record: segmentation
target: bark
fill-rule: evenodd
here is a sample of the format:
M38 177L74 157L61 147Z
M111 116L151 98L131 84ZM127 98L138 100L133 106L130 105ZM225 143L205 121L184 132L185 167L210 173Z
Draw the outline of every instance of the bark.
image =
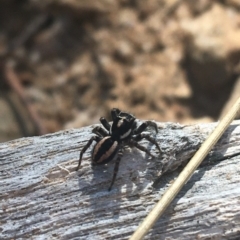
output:
M78 172L75 171L80 151L92 135L91 131L94 126L77 129L67 130L38 137L24 138L0 144L0 239L128 239L140 223L179 173L183 165L189 160L216 125L215 123L186 126L171 123L159 124L159 132L155 135L153 130L149 129L156 138L163 152L159 154L155 146L144 140L139 143L148 148L157 158L150 158L144 153L136 149L126 149L122 159L116 181L111 191L107 190L111 181L114 165L114 160L103 166L91 166L91 146L83 156L82 165ZM240 239L240 120L234 121L214 148L176 198L150 232L144 239Z

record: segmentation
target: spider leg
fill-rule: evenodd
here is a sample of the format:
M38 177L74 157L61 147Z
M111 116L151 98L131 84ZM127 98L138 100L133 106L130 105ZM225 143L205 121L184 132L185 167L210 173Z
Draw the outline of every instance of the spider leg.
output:
M101 117L99 120L106 130L107 129L109 131L111 127L111 126L107 120L105 118Z
M142 123L137 129L137 125L134 131L134 134L139 134L144 131L147 127L148 125L147 126L146 122Z
M139 134L138 134L134 136L133 137L134 140L138 142L139 141L143 139L144 138L146 139L157 147L160 153L162 152L162 151L159 145L156 140L152 137L151 137L149 133L141 133Z
M141 145L137 142L133 140L130 140L129 144L133 146L146 153L152 157L156 158L154 157L156 156L152 155L152 154L147 148Z
M91 131L96 134L100 137L104 137L108 135L108 132L106 130L99 126L96 127Z
M154 127L155 131L158 132L157 124L155 122L151 121L146 121L142 123L139 127L135 129L134 134L139 134L143 132L146 128L150 126L153 127Z
M118 171L120 162L123 155L123 148L121 147L118 152L118 156L114 167L114 171L112 180L109 189L108 187L108 191L111 191L111 189L115 181Z
M112 120L114 121L118 118L117 117L121 112L119 109L115 108L114 107L111 111Z
M82 157L85 151L89 148L93 141L99 142L101 139L101 137L97 136L93 136L83 148L80 153L78 167L77 165L76 171L78 170L81 164Z
M156 131L157 134L158 132L158 127L156 123L157 122L151 121L145 121L145 123L149 126L154 127L155 131Z

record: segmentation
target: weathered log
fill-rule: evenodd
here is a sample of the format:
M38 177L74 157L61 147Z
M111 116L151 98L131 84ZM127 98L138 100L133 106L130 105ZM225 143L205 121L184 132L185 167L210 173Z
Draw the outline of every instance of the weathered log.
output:
M192 156L217 124L204 124L185 126L169 123L162 124L156 137L162 149L161 156L153 145L142 139L141 143L157 156L153 160L137 149L127 149L121 162L119 172L115 183L111 191L107 190L110 184L113 172L114 160L107 165L91 167L90 158L91 148L84 154L81 168L78 172L74 171L78 163L79 152L92 135L91 130L93 126L77 129L67 130L38 137L23 138L0 144L0 239L128 239L130 236L178 174L182 167ZM240 239L240 120L233 122L223 136L173 202L145 239Z

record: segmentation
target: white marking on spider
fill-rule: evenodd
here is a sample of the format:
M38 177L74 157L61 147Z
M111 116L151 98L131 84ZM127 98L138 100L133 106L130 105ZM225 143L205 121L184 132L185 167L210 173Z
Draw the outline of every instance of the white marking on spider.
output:
M113 152L115 151L118 144L118 142L116 141L114 141L112 146L111 146L109 150L104 153L97 162L98 162L98 163L103 161L109 157L110 157Z
M132 130L130 128L127 132L120 136L120 139L123 139L129 136L130 135Z
M118 121L120 122L117 123L117 127L120 127L123 123L124 120L122 119Z

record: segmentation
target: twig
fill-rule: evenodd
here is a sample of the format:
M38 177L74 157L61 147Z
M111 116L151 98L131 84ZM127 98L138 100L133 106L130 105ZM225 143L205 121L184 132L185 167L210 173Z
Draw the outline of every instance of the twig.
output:
M215 129L203 144L180 174L176 180L169 188L162 197L149 214L144 220L135 232L130 238L130 240L138 240L143 238L152 227L165 210L169 205L185 184L190 178L194 172L204 159L211 149L216 143L225 131L229 125L235 117L240 108L240 96L231 109L219 123Z
M6 80L11 87L16 93L19 97L20 99L26 107L27 110L34 124L38 135L43 135L47 133L47 131L43 125L38 115L33 106L30 102L26 95L25 96L24 90L20 83L19 79L15 73L12 67L8 66L5 67L5 72Z
M20 35L13 40L9 46L10 51L16 50L16 49L24 44L35 34L36 34L47 21L49 18L50 17L46 14L40 14L32 19L25 29L23 29Z

